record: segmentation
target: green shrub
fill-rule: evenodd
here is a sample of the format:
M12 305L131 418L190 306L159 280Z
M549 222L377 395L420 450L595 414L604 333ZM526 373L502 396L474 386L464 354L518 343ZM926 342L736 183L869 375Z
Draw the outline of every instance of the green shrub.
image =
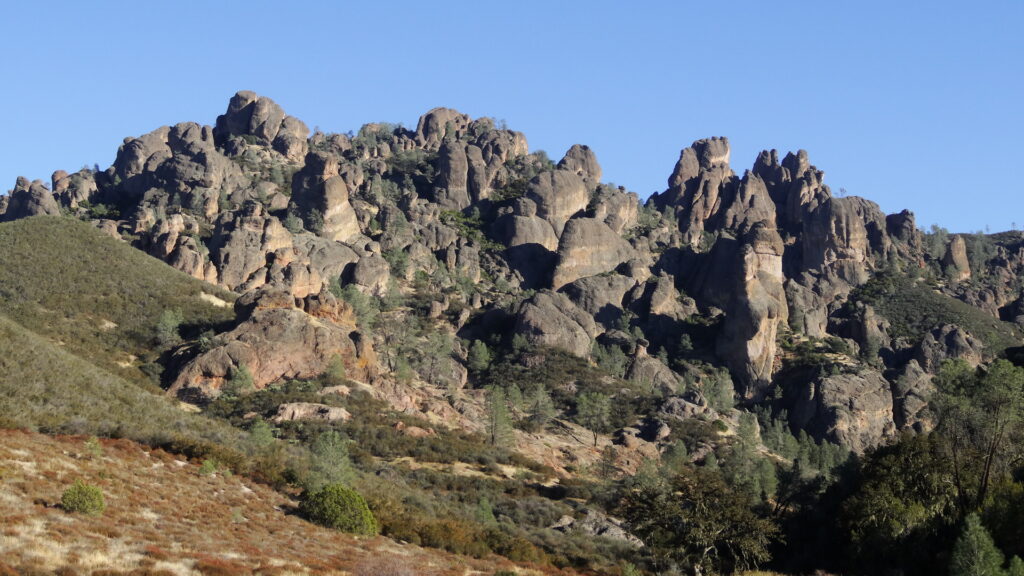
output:
M78 480L70 487L63 492L61 499L61 506L65 511L73 513L80 513L90 515L99 515L104 511L106 506L102 492L98 487L90 485Z
M341 484L334 484L304 495L300 509L304 516L312 522L331 528L355 534L373 535L378 532L377 522L362 496L353 490Z

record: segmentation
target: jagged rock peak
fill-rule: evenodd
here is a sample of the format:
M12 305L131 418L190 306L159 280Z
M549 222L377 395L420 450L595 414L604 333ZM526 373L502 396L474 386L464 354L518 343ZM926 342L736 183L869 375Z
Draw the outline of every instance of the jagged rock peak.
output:
M565 154L557 166L560 169L567 170L575 173L583 179L587 184L589 188L595 187L601 181L602 171L595 154L590 147L586 145L574 144Z
M720 168L728 169L731 153L728 138L724 137L713 137L695 141L690 147L681 150L679 159L668 182L669 188L681 188L688 181L698 176L700 172Z
M223 145L231 136L253 136L262 144L268 144L290 160L299 161L305 156L309 131L308 127L301 121L285 114L284 110L270 98L260 96L250 91L240 91L233 96L224 115L217 117L214 135L218 144Z

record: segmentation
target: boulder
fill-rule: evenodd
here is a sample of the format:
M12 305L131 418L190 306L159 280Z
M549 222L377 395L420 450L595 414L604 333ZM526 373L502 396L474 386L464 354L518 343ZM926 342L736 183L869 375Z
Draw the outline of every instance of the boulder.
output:
M571 172L579 176L586 186L588 190L592 190L596 189L601 180L602 170L593 151L587 145L574 144L565 154L563 158L558 162L557 168Z
M524 335L532 344L561 348L579 357L587 357L590 353L593 340L599 333L598 328L592 316L576 307L565 295L544 290L537 293L528 300L521 303L515 317L515 333Z
M958 282L971 278L971 272L970 263L967 256L966 244L962 235L954 235L950 239L942 260L943 271L952 279Z
M592 218L576 218L569 221L560 239L558 251L558 261L553 274L552 287L556 290L580 278L591 276L615 270L618 266L634 258L636 254L631 246L602 221Z
M888 382L878 372L867 371L859 373L834 375L818 378L807 384L790 413L790 424L808 431L816 439L825 439L846 446L856 453L861 453L894 435L896 431L893 412L893 396Z
M276 423L300 420L312 420L328 422L348 422L352 416L345 408L329 406L323 404L303 402L279 404L276 414L270 419Z
M775 228L759 223L744 237L740 255L740 273L735 276L736 284L730 291L732 298L727 309L723 330L716 344L717 350L743 388L747 397L759 399L770 384L774 369L777 337L780 325L785 325L788 319L788 308L783 282L782 262L783 244Z
M440 149L442 144L446 138L460 139L465 132L470 122L469 116L447 108L434 108L419 118L415 137L417 145L427 150L436 151Z
M528 185L527 198L534 201L537 207L537 215L551 223L556 235L561 236L567 221L571 218L582 213L588 205L590 197L583 179L574 172L557 170L543 172L532 179Z
M295 118L286 115L281 107L272 100L249 91L240 91L231 98L226 113L218 117L213 133L219 146L223 147L229 138L237 136L248 136L254 138L260 145L269 146L286 157L290 162L300 162L306 155L309 131L305 124Z
M984 358L984 344L957 325L944 325L933 330L925 336L915 349L914 358L923 370L930 374L938 374L943 362L949 359L962 359L972 366L978 366Z

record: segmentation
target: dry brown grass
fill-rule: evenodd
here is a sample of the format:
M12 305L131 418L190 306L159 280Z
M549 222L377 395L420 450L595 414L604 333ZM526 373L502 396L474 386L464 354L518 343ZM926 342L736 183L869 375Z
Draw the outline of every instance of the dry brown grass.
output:
M91 456L84 437L58 437L0 429L0 576L9 573L107 575L121 574L178 575L402 574L406 567L416 574L443 576L487 574L513 566L501 557L480 560L399 544L383 537L360 538L317 527L294 515L295 504L284 495L240 476L198 475L198 464L124 440L102 440L102 456ZM108 509L99 518L69 514L58 507L63 489L79 479L102 488ZM540 571L519 566L520 574L570 574L554 570Z

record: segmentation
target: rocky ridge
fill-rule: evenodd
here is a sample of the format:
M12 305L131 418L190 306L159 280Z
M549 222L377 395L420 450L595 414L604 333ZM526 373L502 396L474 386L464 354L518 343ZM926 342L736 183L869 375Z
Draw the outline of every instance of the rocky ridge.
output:
M957 234L933 249L909 212L887 215L868 199L834 196L806 152L763 151L741 177L732 170L727 138L702 139L683 149L664 190L644 202L634 193L601 182L602 171L593 149L574 144L557 163L529 149L525 135L440 107L425 113L415 128L369 123L356 134L313 133L269 98L239 91L212 127L186 122L123 141L113 165L104 171L55 172L49 185L20 178L0 204L3 221L41 214L73 214L195 277L239 293L237 324L203 350L187 345L174 353L168 392L201 404L217 396L234 370L246 365L257 388L321 373L334 355L342 359L349 378L386 387L398 366L390 350L401 337L393 327L372 327L356 308L361 298L387 299L389 294L429 295L422 305L432 330L449 343L437 359L417 362L415 377L458 391L467 385L467 348L453 336L506 345L516 336L533 345L560 348L584 359L612 349L626 358L621 377L655 384L672 404L701 397L709 366L727 366L740 401L789 408L793 426L861 451L906 428L926 428L930 379L946 357L978 363L995 355L962 327L938 326L921 341L902 340L870 307L852 307L851 292L879 274L939 275L937 288L1006 321L1023 322L1024 239L1018 234L997 235L985 253ZM779 343L790 334L820 342L841 338L847 350L842 374L811 374L785 369L790 359ZM401 308L388 312L398 321L415 310ZM510 328L507 338L496 337L492 325Z

